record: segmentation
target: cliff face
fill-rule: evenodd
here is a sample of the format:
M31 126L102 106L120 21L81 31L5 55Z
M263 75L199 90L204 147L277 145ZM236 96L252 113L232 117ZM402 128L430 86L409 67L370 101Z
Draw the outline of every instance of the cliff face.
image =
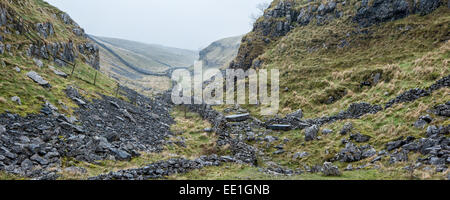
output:
M42 1L23 1L13 1L12 3L0 2L0 24L2 32L0 43L0 53L6 53L11 55L24 52L27 57L33 57L53 61L60 66L64 66L67 62L72 63L77 59L89 64L95 69L99 69L99 54L98 47L85 38L83 29L71 19L69 15L56 9L48 5L39 9L35 7L46 3ZM28 18L23 17L28 15Z
M236 57L240 44L241 44L242 36L235 36L237 37L232 37L219 40L214 42L204 49L199 52L199 60L203 62L203 66L207 68L215 68L228 67L231 61Z
M310 25L322 26L329 23L334 20L344 18L345 22L361 28L367 27L378 23L400 19L413 14L427 15L441 6L446 6L450 5L447 1L442 0L376 0L372 1L366 0L349 0L345 1L337 0L320 1L314 0L309 1L291 0L275 0L265 12L263 16L255 22L253 30L243 38L241 47L236 58L230 65L231 68L240 68L247 69L251 67L259 67L261 64L261 60L257 59L268 47L273 46L274 43L294 29Z

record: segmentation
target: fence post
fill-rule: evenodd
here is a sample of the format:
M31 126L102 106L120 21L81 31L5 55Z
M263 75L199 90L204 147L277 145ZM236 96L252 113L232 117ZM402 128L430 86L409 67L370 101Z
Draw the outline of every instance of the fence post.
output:
M96 84L97 74L97 70L95 70L94 84L95 87Z
M71 74L71 78L72 77L76 66L76 63L74 62Z

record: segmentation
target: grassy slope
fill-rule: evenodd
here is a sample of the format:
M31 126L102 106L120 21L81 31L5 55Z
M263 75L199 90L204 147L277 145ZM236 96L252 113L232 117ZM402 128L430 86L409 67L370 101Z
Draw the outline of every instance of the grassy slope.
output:
M189 50L168 47L160 46L162 45L147 44L139 42L132 41L114 38L100 37L95 37L102 41L118 48L127 51L126 53L122 52L118 52L123 56L132 63L138 66L151 69L154 68L167 68L166 64L175 67L187 67L193 64L193 61L197 59L197 52ZM130 57L126 57L128 53ZM164 71L164 69L160 71Z
M352 34L353 31L358 32L358 28L349 17L344 17L323 26L317 26L313 21L309 26L298 27L277 41L261 49L264 53L258 58L265 61L262 68L280 70L280 114L284 115L300 108L304 110L305 118L313 118L335 114L356 102L367 102L373 104L383 104L402 92L416 87L423 88L428 87L437 80L450 74L449 62L450 58L450 47L448 26L450 22L450 11L445 5L427 16L412 15L406 18L373 26L365 29L370 34ZM384 144L401 136L424 137L424 130L415 129L412 124L429 109L435 105L444 103L449 100L450 89L442 88L429 97L424 97L412 103L399 104L375 115L368 115L356 120L346 120L353 122L355 130L372 137L368 144L374 146L378 151L384 149ZM320 141L304 142L304 131L296 130L280 134L280 138L291 139L285 146L286 154L272 156L273 148L264 151L271 156L270 160L292 169L296 169L306 163L311 165L320 164L333 156L343 147L340 140L344 138L337 133L346 121L341 121L322 127L334 130L333 134L323 136ZM391 174L392 178L411 177L403 168L421 155L417 154L410 154L410 162L390 165L386 158L379 163L382 167L377 171ZM360 83L367 80L377 72L382 72L381 82L371 87L360 87ZM428 179L437 177L437 173L422 168L414 172L414 177ZM450 125L449 119L432 115L434 125ZM326 99L339 93L345 91L343 98L331 104L325 104ZM308 157L297 160L291 159L295 153L304 151L311 153ZM253 115L260 117L258 106L244 105ZM350 45L344 48L337 48L344 38ZM352 164L358 166L367 163L367 159ZM337 163L341 168L345 168L347 163ZM256 33L252 32L246 37L255 37ZM358 175L354 173L353 179L359 179ZM222 110L226 106L220 106L217 110ZM347 10L346 15L355 11ZM346 2L355 5L355 1Z
M171 85L169 77L151 76L144 75L131 69L124 64L118 59L108 51L101 47L100 48L100 61L101 68L100 70L104 73L120 82L122 84L141 93L149 96L162 91L169 89ZM111 49L113 49L118 55L122 54L119 52L124 52L128 54L128 56L123 58L131 63L132 61L128 57L142 58L142 56L126 50L121 49L111 45L103 43ZM167 68L160 68L162 69L155 68L155 72L158 72Z
M7 53L0 55L0 59L4 61L7 65L3 67L0 65L0 112L7 110L14 113L18 113L22 115L39 112L44 100L48 100L54 105L60 108L61 112L70 114L72 111L70 107L77 107L65 94L63 90L69 85L75 85L81 89L81 93L88 98L95 98L99 97L98 93L109 95L113 95L116 85L113 80L100 73L98 74L96 87L92 84L94 78L95 70L90 66L78 59L76 61L77 66L73 77L65 79L54 74L48 67L49 65L56 66L54 63L43 60L45 66L40 68L34 64L31 58L25 56L25 46L17 50L12 48L12 56ZM75 36L71 31L74 26L64 24L59 17L61 11L41 0L22 1L23 5L19 5L15 3L2 2L14 10L27 21L33 24L47 21L52 22L55 30L55 35L45 39L50 42L62 41L67 42L69 38L73 40L75 44L89 42L85 38ZM35 71L39 74L53 86L50 90L40 86L27 77L26 73L31 70ZM16 44L20 42L24 44L32 43L22 35L10 34L4 34L4 44ZM19 96L22 101L22 105L18 105L10 100L12 96ZM68 66L65 67L58 67L57 69L66 73L70 74L72 67ZM28 34L37 34L31 27L27 27ZM19 73L14 70L15 65L20 68L21 72ZM66 110L62 109L64 104L70 108ZM54 18L55 13L58 17Z

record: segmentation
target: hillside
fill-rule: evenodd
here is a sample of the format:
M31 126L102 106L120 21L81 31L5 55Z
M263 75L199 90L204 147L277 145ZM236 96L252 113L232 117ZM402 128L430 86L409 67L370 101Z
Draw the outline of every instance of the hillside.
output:
M274 124L287 124L292 130L280 133L278 141L252 143L265 151L264 162L292 170L298 168L310 171L323 171L324 162L331 162L342 171L359 171L361 176L371 176L365 173L382 172L396 178L404 177L419 178L447 177L450 160L447 150L433 151L428 147L448 149L450 122L448 114L449 96L449 84L450 34L449 30L450 10L446 1L433 0L421 1L388 0L366 1L309 1L275 0L255 24L252 32L244 36L237 57L229 67L246 69L251 68L280 69L280 115L273 118L261 118L268 127ZM259 106L246 105L242 107L259 118ZM222 111L232 108L222 106L215 109ZM301 112L298 121L291 118ZM257 130L256 135L263 134ZM343 172L346 177L349 172Z
M127 51L119 54L127 59L132 63L137 66L145 69L154 70L158 70L155 68L180 67L188 67L192 65L193 61L198 59L198 52L190 50L169 47L161 46L163 45L150 44L114 38L103 37L93 36L97 39L112 46L116 49L124 50Z
M203 62L203 66L206 68L224 68L228 67L230 63L236 56L241 42L242 36L231 37L222 39L214 42L207 47L203 49L199 52L199 60Z
M116 39L96 37L91 41L82 28L65 13L41 0L1 1L0 9L0 179L73 180L158 180L163 179L238 180L259 179L290 180L374 180L406 179L411 180L449 180L450 148L450 69L448 65L450 58L450 4L443 0L356 0L336 1L274 0L263 16L255 22L253 30L243 37L237 52L230 47L236 48L239 38L230 38L214 43L200 53L200 58L212 66L221 67L234 57L229 67L236 69L280 69L280 110L276 116L261 116L259 110L264 105L221 105L213 106L204 104L176 105L172 104L168 74L177 67L188 67L196 57L195 52Z
M65 13L41 0L1 1L0 2L0 154L0 179L42 179L46 180L71 179L75 176L94 176L103 173L99 171L89 175L86 168L80 166L87 164L90 170L102 166L101 161L127 162L134 158L140 158L163 149L164 142L170 134L170 124L173 124L173 119L170 115L170 104L165 100L149 98L120 85L113 79L98 71L101 67L100 50L98 46L87 38L82 28ZM111 171L115 164L110 164Z
M111 44L106 42L99 37L93 36L88 37L99 46L100 56L100 69L103 73L116 80L122 84L143 94L152 96L156 94L169 89L171 85L170 78L165 74L171 67L166 66L169 64L161 64L152 60L152 59L143 55Z

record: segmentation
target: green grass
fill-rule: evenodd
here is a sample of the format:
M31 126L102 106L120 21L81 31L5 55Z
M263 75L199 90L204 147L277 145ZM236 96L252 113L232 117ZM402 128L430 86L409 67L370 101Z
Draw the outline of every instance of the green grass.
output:
M26 178L16 175L11 174L1 171L0 172L0 180L26 180Z
M171 128L171 130L176 136L172 141L179 141L179 138L184 138L185 143L186 147L184 147L174 144L166 147L168 152L171 153L183 156L183 157L193 159L197 158L202 155L218 154L219 155L226 153L226 149L219 147L216 144L218 137L214 132L208 133L203 130L206 128L211 128L211 124L207 121L201 118L199 114L187 111L185 116L184 107L178 106L173 109L172 114L176 122Z
M325 176L320 173L313 174L307 173L289 176L285 175L276 175L260 172L257 168L246 165L232 164L228 163L218 167L208 167L183 174L176 174L168 177L169 180L408 180L412 178L401 171L393 171L387 172L376 170L366 170L348 171L344 171L341 176L337 177Z

